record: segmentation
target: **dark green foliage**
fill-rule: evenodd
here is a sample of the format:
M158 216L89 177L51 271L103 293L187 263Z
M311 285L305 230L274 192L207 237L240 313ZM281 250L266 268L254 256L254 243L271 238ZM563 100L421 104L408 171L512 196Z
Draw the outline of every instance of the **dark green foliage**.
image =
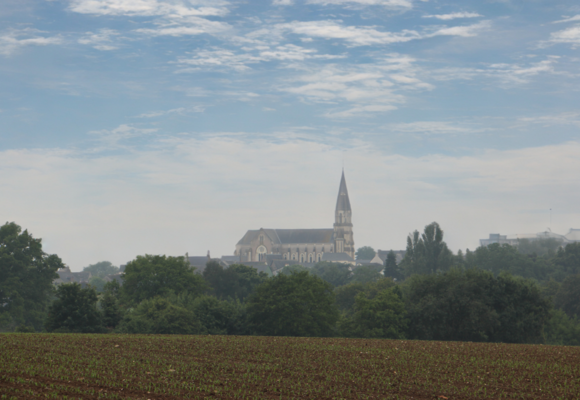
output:
M106 261L102 261L88 266L83 268L83 272L90 272L92 277L97 277L103 278L107 275L110 275L119 273L119 267L113 266L111 262Z
M383 268L381 265L362 265L355 268L352 275L352 282L367 283L374 282L379 280L383 278L382 272Z
M276 336L316 336L320 337L331 336L338 318L338 311L334 302L333 286L318 277L304 272L297 272L290 275L280 274L262 283L248 299L247 304L249 322L252 329L259 335Z
M454 256L443 240L443 232L437 223L433 222L424 228L424 233L420 235L417 231L407 237L407 245L405 257L401 263L402 269L406 276L414 274L430 274L447 271L452 266Z
M535 256L528 256L520 253L516 247L506 244L501 244L495 243L488 246L482 246L478 248L472 253L467 254L465 268L477 268L487 270L497 275L501 272L509 272L510 274L540 280L545 280L553 269L547 259Z
M157 255L147 255L138 257L126 265L123 277L123 284L120 290L120 296L123 303L135 305L145 300L160 296L167 296L170 292L180 293L184 292L193 293L199 295L205 291L206 287L204 280L200 275L196 274L184 257L172 257Z
M109 292L117 299L119 299L121 289L121 285L120 284L117 280L113 280L111 281L106 283L103 288L103 292Z
M89 287L84 289L77 283L59 285L56 291L56 295L57 299L53 302L49 309L48 317L45 324L46 330L50 332L91 333L99 333L104 331L102 324L102 317L97 308L97 295L94 289Z
M544 331L547 344L558 345L576 346L580 345L580 322L577 317L570 318L561 310L552 310L551 317L546 324Z
M320 262L311 268L310 273L319 277L336 287L340 286L345 285L351 282L352 276L350 269L350 264L327 262Z
M361 283L352 283L335 288L335 299L337 307L341 311L345 311L349 310L353 307L355 303L355 299L358 294L366 290L368 285Z
M242 335L248 333L247 322L247 316L245 307L241 302L237 301L220 300L212 296L202 296L194 300L191 308L195 315L199 320L205 329L206 333L214 335Z
M41 239L35 239L25 229L23 233L21 227L14 223L7 223L0 228L0 331L11 331L18 326L24 325L33 327L37 331L42 330L44 322L53 292L52 281L58 277L56 271L64 266L61 260L55 255L46 255L42 249Z
M486 271L473 269L465 271L453 270L443 274L413 276L406 282L405 299L410 321L410 333L412 338L432 340L483 341L518 343L536 343L542 341L542 329L549 316L551 306L550 301L542 296L540 288L533 282L503 274L497 277Z
M554 261L555 265L557 265L561 271L563 277L580 273L580 242L569 244L564 248L560 248L558 251Z
M249 267L241 264L233 264L225 269L218 263L214 261L209 261L203 273L203 277L210 287L210 293L221 299L236 299L243 301L254 291L255 287L267 279L267 274L263 272L258 273L256 268Z
M555 297L554 301L556 307L561 309L570 317L580 317L580 274L567 277L562 283Z
M291 266L286 266L282 268L282 270L278 273L289 275L294 272L300 272L304 271L308 272L311 271L307 268L301 265L289 265Z
M14 330L14 332L19 333L34 333L37 331L31 326L21 325Z
M399 280L403 280L403 275L401 270L397 263L396 259L396 255L392 249L387 255L387 257L385 261L384 274L385 277L389 277L393 279Z
M90 278L89 284L93 287L94 287L97 292L101 292L104 290L104 286L105 286L107 282L102 278L99 276L95 276Z
M364 246L360 248L355 252L355 259L358 260L371 260L375 257L376 253L374 249L372 247L368 246Z
M116 298L112 291L106 291L101 295L100 304L102 315L103 326L110 330L115 328L119 324L123 317L123 313L120 308Z
M182 307L177 306L173 304L167 299L159 297L144 300L133 310L127 313L117 330L118 332L123 333L160 334L199 334L204 332L204 328L192 312Z
M344 315L339 324L339 330L341 334L347 337L372 338L404 339L408 323L404 303L396 291L392 289L385 289L371 297L368 293L364 292L359 293L355 298L355 304L351 312Z

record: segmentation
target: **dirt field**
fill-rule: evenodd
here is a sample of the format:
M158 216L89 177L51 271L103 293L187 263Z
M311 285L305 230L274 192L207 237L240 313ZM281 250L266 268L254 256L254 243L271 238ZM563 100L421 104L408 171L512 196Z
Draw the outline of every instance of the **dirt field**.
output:
M34 334L2 334L0 338L0 391L2 399L62 398L73 399L172 399L195 398L232 399L374 399L392 398L407 399L580 399L580 348L521 345L375 340L212 336L149 336Z

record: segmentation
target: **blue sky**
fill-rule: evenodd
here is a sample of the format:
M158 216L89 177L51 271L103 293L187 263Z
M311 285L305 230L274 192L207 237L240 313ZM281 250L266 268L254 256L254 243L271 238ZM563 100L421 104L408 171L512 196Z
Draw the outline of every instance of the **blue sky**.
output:
M341 169L344 165L353 207L355 244L384 249L404 249L406 234L438 220L452 249L476 248L478 240L493 232L508 234L544 231L552 208L552 231L562 233L580 226L578 173L580 166L580 5L575 1L271 0L267 1L141 0L2 0L0 8L0 219L16 222L43 239L47 251L58 254L75 270L104 259L119 264L145 253L177 255L230 254L246 229L331 227Z

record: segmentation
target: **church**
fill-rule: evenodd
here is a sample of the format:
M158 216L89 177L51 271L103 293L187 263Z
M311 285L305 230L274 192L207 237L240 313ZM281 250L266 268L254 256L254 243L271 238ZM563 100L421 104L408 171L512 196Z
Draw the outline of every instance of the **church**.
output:
M239 257L240 262L255 262L266 261L268 255L278 256L286 260L294 260L300 263L314 263L331 259L340 260L342 255L344 260L353 260L355 255L352 219L352 212L343 170L340 183L335 212L335 220L334 227L329 229L269 229L249 230L236 245L235 256ZM335 257L327 257L334 253Z

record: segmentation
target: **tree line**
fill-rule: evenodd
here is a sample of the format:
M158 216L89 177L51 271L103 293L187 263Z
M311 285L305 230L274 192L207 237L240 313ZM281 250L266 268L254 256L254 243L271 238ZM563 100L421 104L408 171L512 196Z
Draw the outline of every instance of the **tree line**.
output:
M117 281L105 283L99 292L92 286L84 288L77 284L52 285L57 269L64 266L57 256L44 254L40 241L13 223L0 227L0 326L1 330L105 333L268 335L291 336L339 336L343 337L536 343L580 345L580 274L580 244L570 244L561 249L549 243L525 244L536 249L530 253L508 245L492 245L453 255L443 240L443 232L437 223L427 225L422 234L415 232L409 236L405 257L398 265L392 251L383 266L360 266L351 271L351 265L322 262L309 269L299 265L289 266L272 278L240 263L225 268L215 261L209 261L202 274L197 273L184 257L153 255L138 256L126 265L120 285ZM111 264L102 263L100 267L91 266L96 274Z

